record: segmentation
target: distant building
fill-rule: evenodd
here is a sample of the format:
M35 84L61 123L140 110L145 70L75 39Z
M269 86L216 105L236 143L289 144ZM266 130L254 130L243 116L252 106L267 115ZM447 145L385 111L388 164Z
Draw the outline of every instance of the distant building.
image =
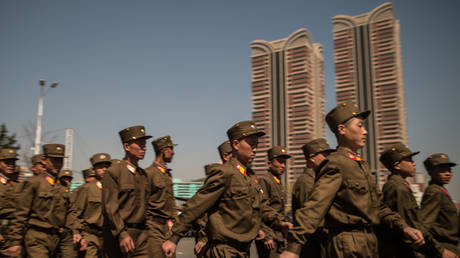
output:
M204 180L205 179L194 181L195 180L184 181L178 178L173 178L173 186L174 196L178 199L182 201L187 200L193 196L199 189L203 184Z
M70 192L71 192L75 189L84 184L86 183L83 181L75 181L73 180L70 187Z
M252 118L258 128L263 129L266 135L260 139L255 159L252 164L252 168L258 175L267 172L267 158L266 151L273 146L278 145L285 146L292 158L288 160L286 173L283 179L285 186L295 181L297 175L301 174L305 166L305 160L301 148L304 144L312 139L325 136L324 124L324 86L323 63L323 47L317 43L313 43L311 36L306 29L300 29L285 38L269 42L262 40L256 40L251 43L252 97Z

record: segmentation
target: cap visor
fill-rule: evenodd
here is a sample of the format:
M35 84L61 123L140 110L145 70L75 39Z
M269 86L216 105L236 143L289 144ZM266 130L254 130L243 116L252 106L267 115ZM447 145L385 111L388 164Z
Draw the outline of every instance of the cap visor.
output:
M355 116L358 117L359 117L363 119L364 120L370 115L371 111L369 110L362 112Z
M420 151L417 151L412 153L408 155L405 155L403 158L403 159L406 158L412 157L420 153Z

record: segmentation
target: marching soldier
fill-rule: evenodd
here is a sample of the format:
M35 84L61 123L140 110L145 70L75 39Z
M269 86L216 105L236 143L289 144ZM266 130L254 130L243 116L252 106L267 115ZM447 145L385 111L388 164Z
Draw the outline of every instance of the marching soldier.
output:
M338 105L326 115L326 120L330 128L334 133L337 139L338 145L337 151L329 155L326 160L322 162L313 190L304 208L298 210L295 215L298 226L291 229L288 235L288 247L281 257L297 257L301 251L302 245L306 244L324 220L329 233L327 252L327 257L378 257L377 239L372 228L381 223L404 234L418 247L424 244L424 238L420 231L407 226L398 214L393 212L382 203L376 183L370 172L368 164L356 152L365 146L367 132L364 125L364 121L371 111L360 112L355 104L348 102Z
M167 163L171 163L174 155L174 148L177 144L173 143L170 136L164 136L154 140L152 144L155 151L156 158L152 165L145 170L149 181L150 193L147 204L147 224L149 231L149 251L151 252L151 256L161 257L165 254L162 251L161 245L170 237L170 230L177 215L177 211L173 191L173 185L171 171L167 166Z
M264 197L268 200L268 205L281 215L284 216L284 212L286 199L286 195L283 187L281 183L281 175L285 173L286 161L291 157L287 152L285 147L281 146L275 146L267 151L268 163L268 172L258 178L258 181L262 188ZM260 240L255 241L259 258L260 257L278 257L284 249L285 239L282 230L274 230L267 226L263 225L262 229L265 234L265 238Z
M11 235L12 245L10 252L12 256L18 256L21 251L20 244L24 241L26 252L29 257L55 257L59 248L60 238L62 228L67 227L71 228L73 232L73 242L81 244L81 249L85 248L85 242L72 226L73 217L70 211L70 194L64 186L57 184L57 177L62 166L64 155L64 145L60 144L47 144L43 146L43 153L44 157L43 162L46 168L46 172L31 178L23 183L22 191L19 195L20 202L17 203L17 210L13 222Z
M73 209L75 213L77 228L79 228L83 237L87 243L87 248L84 257L105 257L103 249L103 236L102 238L103 228L102 201L102 185L101 181L105 172L110 167L110 155L106 153L97 153L91 157L90 161L93 167L87 171L91 172L85 176L94 178L95 179L81 186L74 198Z
M318 169L322 163L330 153L334 151L330 147L326 139L322 138L318 138L311 141L302 146L302 148L306 161L306 167L303 174L298 177L293 187L292 200L292 213L295 224L297 224L295 214L297 210L303 208L305 203L308 199L313 188L313 187ZM326 233L324 228L320 227L308 243L302 247L300 257L304 257L308 256L315 257L325 257L325 247L323 241L325 241Z
M77 251L73 243L73 233L71 229L66 227L60 227L60 238L61 238L59 246L59 256L66 257L77 257ZM64 169L60 171L58 175L58 179L57 183L65 187L65 190L68 194L70 191L71 183L73 179L73 174L71 170ZM71 204L73 200L71 196L70 200ZM71 223L75 223L72 220Z
M118 163L111 165L104 175L102 182L102 200L104 219L104 250L108 257L148 257L148 237L145 223L146 219L146 202L147 180L145 172L137 163L144 158L146 151L146 140L152 137L145 134L144 126L133 126L120 131L119 133L125 153L125 158Z
M42 162L43 158L44 158L42 154L35 154L31 159L32 166L31 169L32 170L34 175L37 175L42 173L46 171L46 169Z
M258 143L258 138L266 134L257 129L253 121L244 121L236 124L226 132L232 145L232 157L227 163L213 168L204 184L199 190L186 204L185 208L172 228L172 236L163 245L163 250L168 257L172 257L175 252L178 241L190 228L192 223L206 213L208 214L209 250L204 257L249 257L250 244L258 235L262 219L267 222L272 221L272 225L279 227L287 227L292 225L288 222L284 222L284 218L263 202L263 194L260 186L251 175L255 174L248 166L254 158Z
M11 242L8 236L10 229L11 225L11 221L13 218L16 207L17 199L16 199L18 183L17 183L15 174L16 162L18 160L16 151L13 149L5 148L0 150L0 256L5 257L9 256L9 247L11 246Z
M446 154L438 153L429 156L424 162L425 167L431 177L431 180L423 196L421 206L420 216L425 226L439 245L439 252L443 254L443 257L460 257L460 252L458 248L459 239L458 235L459 225L457 210L448 192L443 186L449 183L452 177L452 167L456 166L456 163L451 162Z

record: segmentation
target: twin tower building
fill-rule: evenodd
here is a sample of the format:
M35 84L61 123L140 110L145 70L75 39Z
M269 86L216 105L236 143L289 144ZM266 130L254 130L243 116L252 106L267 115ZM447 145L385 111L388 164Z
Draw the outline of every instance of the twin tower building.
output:
M367 120L368 140L360 155L368 162L380 185L385 182L385 170L378 160L379 154L388 146L400 142L408 145L400 33L400 26L391 3L384 3L368 13L355 16L339 15L332 18L336 85L336 103L351 101L357 103L361 110L373 110L372 114ZM292 158L288 160L287 169L284 179L285 185L293 183L298 175L302 173L305 167L305 160L301 149L302 145L313 139L325 136L325 114L323 58L323 48L321 44L313 42L310 33L305 29L300 29L286 38L269 42L262 40L256 40L251 43L252 91L252 118L258 127L268 134L260 140L257 154L252 167L258 174L266 171L266 151L274 145L286 146Z

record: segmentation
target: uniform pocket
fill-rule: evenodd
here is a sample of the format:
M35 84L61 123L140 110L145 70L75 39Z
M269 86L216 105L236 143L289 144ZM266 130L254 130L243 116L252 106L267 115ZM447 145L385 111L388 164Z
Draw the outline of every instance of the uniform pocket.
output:
M367 181L366 180L354 179L350 179L352 180L348 180L344 181L345 186L354 193L361 194L365 194L369 192L369 186Z

